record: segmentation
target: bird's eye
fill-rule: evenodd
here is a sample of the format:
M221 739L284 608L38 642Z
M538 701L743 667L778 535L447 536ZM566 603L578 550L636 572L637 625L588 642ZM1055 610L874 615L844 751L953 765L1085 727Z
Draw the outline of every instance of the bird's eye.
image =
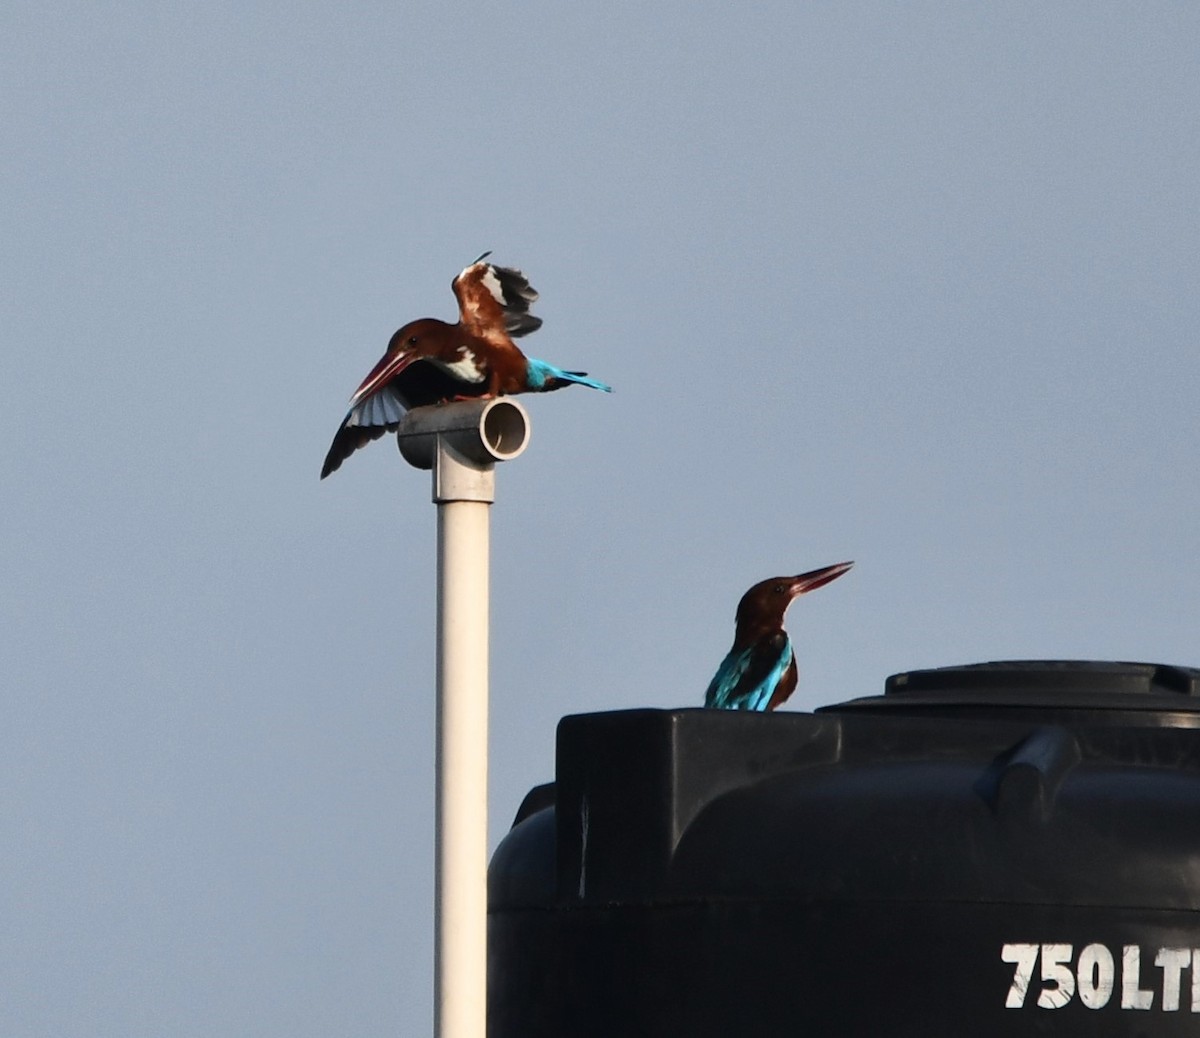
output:
M414 346L418 344L418 336L413 336L408 339L409 344Z
M781 594L785 592L785 587L781 584L776 584L773 590L775 594Z

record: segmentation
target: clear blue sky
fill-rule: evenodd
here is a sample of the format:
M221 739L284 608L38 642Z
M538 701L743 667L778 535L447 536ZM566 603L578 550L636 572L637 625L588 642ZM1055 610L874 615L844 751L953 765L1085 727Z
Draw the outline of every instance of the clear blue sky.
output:
M434 514L427 481L381 440L321 484L317 471L349 395L403 321L454 316L449 280L482 250L525 270L542 295L531 353L613 383L613 397L576 389L529 401L534 442L501 473L493 523L493 842L530 786L553 777L554 724L566 712L696 704L730 640L735 600L754 580L851 558L857 568L790 612L802 673L794 710L878 691L891 671L1012 656L1117 658L1200 664L1200 406L1199 8L1192 4L690 3L92 4L9 4L0 15L3 334L0 583L4 708L0 729L0 1032L6 1036L421 1035L431 1026Z

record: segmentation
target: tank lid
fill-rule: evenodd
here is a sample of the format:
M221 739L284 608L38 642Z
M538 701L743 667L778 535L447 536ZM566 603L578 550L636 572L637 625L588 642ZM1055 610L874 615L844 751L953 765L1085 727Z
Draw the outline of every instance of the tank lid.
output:
M1023 708L1096 711L1112 710L1174 715L1200 713L1200 668L1138 662L1063 660L1011 660L915 670L894 674L886 679L884 696L865 697L822 709L837 711L847 709L948 710L959 713L991 708Z

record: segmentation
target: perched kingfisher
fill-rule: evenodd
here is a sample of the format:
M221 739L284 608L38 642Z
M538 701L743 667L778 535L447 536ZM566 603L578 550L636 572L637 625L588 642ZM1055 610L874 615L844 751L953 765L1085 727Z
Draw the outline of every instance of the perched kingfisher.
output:
M842 562L790 577L775 577L755 584L742 597L737 608L735 637L732 648L719 667L706 691L705 707L720 709L770 711L786 701L796 688L798 672L791 643L783 627L784 614L793 600L840 577L852 567L853 562Z
M353 394L348 412L336 434L321 471L322 480L338 468L352 452L397 427L406 409L453 400L555 390L574 383L609 393L612 388L579 372L564 370L524 354L512 340L537 330L544 322L528 311L538 295L521 271L484 262L491 252L486 252L451 281L461 317L455 325L427 317L406 324L393 335L384 356Z

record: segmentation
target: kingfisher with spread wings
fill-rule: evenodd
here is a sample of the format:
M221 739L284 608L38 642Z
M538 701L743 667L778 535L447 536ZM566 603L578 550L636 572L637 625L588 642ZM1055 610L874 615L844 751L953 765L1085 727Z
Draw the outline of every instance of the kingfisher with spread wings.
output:
M486 252L454 279L451 285L459 305L459 320L455 325L427 317L406 324L394 334L383 357L351 397L349 410L336 434L321 471L322 480L337 469L352 452L397 427L407 409L454 400L556 390L575 383L609 393L612 388L577 371L568 371L524 354L512 340L538 330L543 320L529 312L538 295L521 271L484 262L491 253Z
M775 577L755 584L744 594L737 607L735 637L732 648L721 664L706 691L705 706L710 708L759 711L772 711L787 699L797 687L798 670L791 641L783 627L784 614L793 600L840 577L852 567L852 562L842 562L790 577Z

